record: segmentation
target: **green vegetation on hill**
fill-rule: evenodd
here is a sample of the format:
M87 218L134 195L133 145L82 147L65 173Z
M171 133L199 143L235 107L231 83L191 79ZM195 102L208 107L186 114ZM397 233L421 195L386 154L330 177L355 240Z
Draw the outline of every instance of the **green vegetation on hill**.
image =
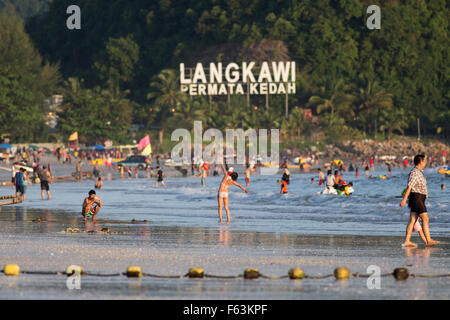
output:
M162 0L158 1L136 0L56 0L50 3L47 12L27 20L27 31L42 56L52 63L60 62L60 70L65 81L58 93L66 94L58 130L64 137L78 126L81 132L96 132L85 139L90 142L99 142L107 138L123 141L132 123L140 125L142 132L154 130L167 134L175 127L191 128L193 119L205 121L207 127L281 128L283 139L321 140L335 143L343 138L378 137L381 133L385 138L398 134L413 134L417 132L417 118L420 118L422 132L444 138L450 135L450 111L449 8L446 0L388 0L384 1L360 0L213 0L209 1L187 0ZM215 61L234 48L252 48L268 40L280 40L288 52L273 48L273 57L288 55L297 65L297 93L289 97L289 117L284 117L284 96L270 96L268 109L264 96L252 96L250 108L243 96L227 98L191 98L179 92L178 63L194 60L205 52L210 53L210 61ZM366 29L367 6L378 3L382 11L381 31ZM81 8L82 30L66 29L66 7L75 3ZM93 114L103 114L99 121L75 123L77 110L91 110ZM312 109L316 122L306 120L299 107ZM120 129L114 131L103 125L96 127L100 121L116 124ZM123 114L115 114L117 104L123 107ZM73 83L81 84L76 92L72 90ZM69 121L63 113L67 111L73 118ZM93 103L99 98L102 103Z

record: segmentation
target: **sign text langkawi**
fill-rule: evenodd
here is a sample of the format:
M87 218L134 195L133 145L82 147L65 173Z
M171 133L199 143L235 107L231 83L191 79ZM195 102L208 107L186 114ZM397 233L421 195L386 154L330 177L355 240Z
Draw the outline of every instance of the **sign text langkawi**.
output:
M196 95L231 95L246 94L255 95L278 94L295 94L296 68L294 60L289 62L263 62L259 68L255 67L255 62L242 62L241 66L236 63L230 63L225 66L220 63L210 63L209 68L205 68L202 63L197 63L195 68L190 69L188 73L183 62L180 65L180 81L181 91L193 96Z

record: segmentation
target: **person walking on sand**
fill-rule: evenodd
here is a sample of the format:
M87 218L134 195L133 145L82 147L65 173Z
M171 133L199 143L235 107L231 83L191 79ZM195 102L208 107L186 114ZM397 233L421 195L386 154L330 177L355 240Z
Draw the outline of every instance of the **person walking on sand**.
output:
M90 190L87 197L85 199L82 206L82 212L83 220L85 220L86 221L88 216L92 216L92 221L96 220L95 216L96 216L102 206L101 202L100 197L96 196L96 194L95 190Z
M50 200L50 196L49 183L51 183L51 175L47 169L45 165L44 165L42 170L39 172L39 176L41 187L41 197L43 201L44 199L44 191L48 192L47 193L47 200Z
M234 172L233 168L229 168L228 173L222 163L222 169L224 173L224 177L221 182L218 192L218 197L217 195L218 203L219 223L222 223L222 211L224 206L226 211L227 217L227 223L230 223L229 198L228 188L233 184L237 186L247 193L249 191L238 183L236 181L238 177L238 173Z
M409 195L408 207L410 208L410 219L407 225L405 239L403 246L414 247L418 246L411 242L410 239L415 225L419 217L421 218L427 246L432 246L441 242L431 239L429 229L429 218L425 204L425 200L428 196L426 181L422 171L426 165L426 157L422 154L414 156L414 162L415 166L411 171L409 175L407 189L400 204L401 208L405 205Z

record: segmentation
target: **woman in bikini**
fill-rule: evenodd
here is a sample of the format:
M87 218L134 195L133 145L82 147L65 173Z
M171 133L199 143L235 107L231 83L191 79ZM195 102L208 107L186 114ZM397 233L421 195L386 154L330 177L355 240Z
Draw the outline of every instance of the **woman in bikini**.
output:
M218 208L219 216L219 223L223 222L222 221L222 210L224 205L227 215L227 223L231 222L230 221L230 214L228 205L229 203L229 197L228 188L233 184L239 187L248 194L248 191L238 183L236 181L238 177L237 173L233 171L233 168L230 168L227 173L223 164L222 165L222 169L224 173L224 177L220 185L218 192L218 200L219 210Z

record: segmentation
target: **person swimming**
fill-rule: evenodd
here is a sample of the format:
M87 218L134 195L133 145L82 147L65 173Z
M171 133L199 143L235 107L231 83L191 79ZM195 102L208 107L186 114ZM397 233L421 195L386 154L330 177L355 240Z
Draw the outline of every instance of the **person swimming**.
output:
M228 173L222 163L222 169L224 173L224 178L223 178L218 191L218 197L217 195L218 203L219 223L223 222L222 221L222 210L224 205L226 211L227 217L227 223L231 222L230 221L229 200L229 194L228 189L232 184L237 186L247 193L249 191L238 183L236 181L238 177L238 173L234 172L233 168L228 168Z

